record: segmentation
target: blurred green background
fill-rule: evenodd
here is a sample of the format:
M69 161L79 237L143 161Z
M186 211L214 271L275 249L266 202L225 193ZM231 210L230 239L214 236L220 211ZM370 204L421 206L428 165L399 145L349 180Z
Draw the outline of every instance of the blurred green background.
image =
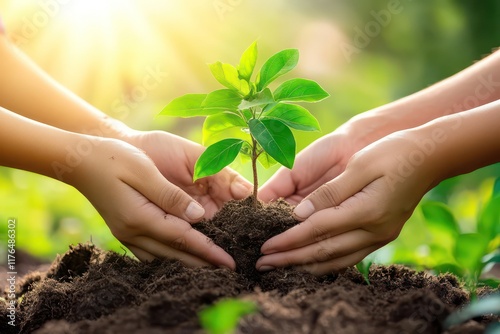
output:
M208 92L219 87L205 64L216 61L237 63L243 50L255 40L259 41L259 67L270 55L285 48L299 48L301 57L298 66L291 75L317 80L333 97L309 108L322 125L323 133L301 134L301 149L316 138L333 130L352 116L420 90L461 70L479 60L500 45L500 3L496 0L471 1L431 0L407 1L261 0L154 1L150 0L52 0L28 1L0 0L0 15L13 42L54 78L103 111L138 129L162 129L201 142L202 119L179 119L154 117L166 103L182 94ZM120 246L95 210L78 191L60 182L25 172L0 167L0 241L5 243L7 218L16 217L18 222L18 247L45 259L66 251L69 244L91 240L100 247L121 251ZM495 165L444 182L428 194L426 198L447 203L462 224L467 225L475 220L478 212L491 191L494 177L500 176L500 165ZM405 261L405 253L424 252L428 234L423 232L423 216L418 207L398 239L376 254L378 261ZM142 81L154 72L157 85L147 88ZM238 170L250 178L249 166L237 166ZM268 178L276 169L261 172L261 182ZM370 37L360 38L360 32L370 28ZM390 14L380 19L381 13Z

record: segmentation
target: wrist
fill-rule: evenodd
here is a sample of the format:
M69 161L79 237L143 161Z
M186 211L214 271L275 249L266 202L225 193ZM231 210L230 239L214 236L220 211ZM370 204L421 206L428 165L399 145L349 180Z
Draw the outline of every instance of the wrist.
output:
M448 178L467 173L477 169L500 161L500 134L497 129L500 122L500 100L474 109L442 117L416 128L407 131L414 139L418 152L412 154L415 156L419 155L425 158L422 166L428 171L434 185Z

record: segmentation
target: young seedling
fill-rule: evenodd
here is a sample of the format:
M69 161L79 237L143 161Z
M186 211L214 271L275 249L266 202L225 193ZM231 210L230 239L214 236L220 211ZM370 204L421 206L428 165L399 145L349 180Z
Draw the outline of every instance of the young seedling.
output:
M301 78L291 79L284 82L273 91L268 87L271 82L290 71L298 64L299 52L295 49L289 49L278 52L265 62L253 82L252 77L257 59L257 43L255 42L243 53L238 66L217 62L209 65L211 72L217 81L227 88L214 91L208 94L188 94L173 100L161 111L160 115L184 117L206 116L203 128L203 143L207 148L197 161L194 168L193 182L197 179L215 174L234 161L239 154L251 160L252 164L254 190L253 195L255 206L257 202L258 177L257 172L257 160L266 168L278 163L289 168L293 167L296 151L296 143L291 129L303 131L319 131L320 127L315 117L305 108L291 102L319 102L330 95L316 82Z
M436 272L450 272L464 279L466 285L474 300L477 287L483 285L490 285L496 288L500 282L496 279L482 279L481 276L489 265L500 262L500 255L497 250L500 245L500 178L498 178L493 187L492 195L480 211L474 231L462 232L458 223L452 212L445 204L437 202L424 202L421 207L426 221L426 225L433 237L433 241L429 244L431 252L429 256L438 263L432 267Z
M373 261L372 259L365 259L357 264L356 263L356 267L361 274L362 274L364 279L367 284L367 285L371 285L369 278L370 269L371 265L372 267Z

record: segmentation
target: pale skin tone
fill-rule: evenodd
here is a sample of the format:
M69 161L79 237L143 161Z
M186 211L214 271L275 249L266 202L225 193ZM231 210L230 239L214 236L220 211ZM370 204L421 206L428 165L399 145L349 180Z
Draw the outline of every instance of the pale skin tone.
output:
M265 242L261 249L263 255L256 264L257 270L266 271L279 267L295 266L318 275L339 271L360 261L370 253L395 239L425 193L444 179L471 171L500 161L500 51L493 54L456 75L413 95L356 116L332 133L316 141L298 155L293 170L281 169L261 188L260 198L266 202L282 197L296 205L294 214L302 223Z
M0 165L29 171L58 179L78 189L94 206L102 216L113 234L141 260L150 260L156 257L178 258L190 266L213 265L235 269L235 263L232 257L191 226L203 218L210 218L227 200L244 198L251 193L251 184L231 169L227 168L217 175L192 183L194 163L203 150L201 145L162 131L141 132L131 129L124 124L107 116L53 80L10 43L4 34L0 33L0 144Z

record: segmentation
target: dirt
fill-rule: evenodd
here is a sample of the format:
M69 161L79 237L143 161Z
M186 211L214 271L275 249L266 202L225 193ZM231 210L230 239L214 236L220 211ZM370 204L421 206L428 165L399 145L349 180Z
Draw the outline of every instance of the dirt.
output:
M18 280L17 293L20 302L16 310L16 327L8 325L6 304L0 298L0 333L76 334L82 333L201 333L197 312L223 298L238 298L257 302L259 311L240 320L237 332L243 333L483 333L487 323L498 321L498 317L480 317L444 332L441 323L446 316L469 302L468 294L453 275L434 276L402 266L372 266L369 277L370 286L356 269L350 268L343 274L317 277L288 268L261 274L254 269L261 244L270 237L298 223L291 217L291 209L285 202L277 202L270 206L260 204L256 211L251 205L251 198L241 202L231 201L212 220L198 224L196 228L205 233L235 258L237 265L236 272L220 268L188 268L177 260L158 259L148 263L141 263L124 254L103 251L89 244L75 246L63 255L56 258L48 270L29 274Z

